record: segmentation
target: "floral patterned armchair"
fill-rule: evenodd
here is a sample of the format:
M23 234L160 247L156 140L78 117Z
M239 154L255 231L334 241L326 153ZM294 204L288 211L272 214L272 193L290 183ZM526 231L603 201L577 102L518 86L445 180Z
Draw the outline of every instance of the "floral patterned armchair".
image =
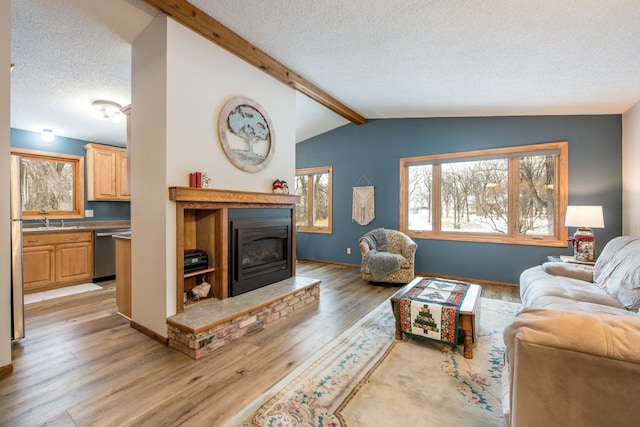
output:
M417 249L417 245L408 235L396 230L384 229L387 238L388 252L395 255L398 258L400 269L394 272L374 280L370 272L362 272L362 279L372 282L379 282L405 284L410 282L414 279L415 275L414 269L415 253ZM361 240L359 246L363 259L368 255L371 248L366 240Z

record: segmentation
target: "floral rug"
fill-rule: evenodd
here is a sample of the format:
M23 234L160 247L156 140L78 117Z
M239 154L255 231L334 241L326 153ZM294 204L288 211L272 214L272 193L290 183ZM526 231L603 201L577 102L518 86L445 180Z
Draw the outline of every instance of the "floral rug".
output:
M395 323L389 301L385 302L327 346L323 354L299 367L255 402L227 422L225 426L317 427L414 425L426 426L439 425L504 426L501 405L501 377L504 349L501 332L521 308L519 304L481 298L480 326L473 359L464 359L461 346L453 347L416 338L394 341Z

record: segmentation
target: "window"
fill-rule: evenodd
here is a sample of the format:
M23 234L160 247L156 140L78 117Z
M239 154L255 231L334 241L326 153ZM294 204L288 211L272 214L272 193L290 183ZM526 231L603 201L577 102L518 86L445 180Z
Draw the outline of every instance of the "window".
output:
M567 192L568 146L567 141L543 144L440 155L406 158L400 159L400 229L411 237L566 247L567 230L562 223L567 204Z
M58 218L84 218L84 156L78 156L13 148L10 153L21 156L21 186L23 219L35 219L46 215L49 219Z
M332 166L326 167L320 167L296 170L296 179L295 186L296 194L300 196L300 201L296 208L296 223L298 231L307 232L332 234Z

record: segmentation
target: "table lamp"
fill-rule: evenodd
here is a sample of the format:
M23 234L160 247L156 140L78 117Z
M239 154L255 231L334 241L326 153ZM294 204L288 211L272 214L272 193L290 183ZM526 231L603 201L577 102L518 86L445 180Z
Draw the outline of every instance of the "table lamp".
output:
M595 239L591 228L604 228L603 210L601 206L568 206L566 214L565 226L572 227L578 227L574 235L568 239L572 243L574 250L574 257L577 261L586 262L595 262Z

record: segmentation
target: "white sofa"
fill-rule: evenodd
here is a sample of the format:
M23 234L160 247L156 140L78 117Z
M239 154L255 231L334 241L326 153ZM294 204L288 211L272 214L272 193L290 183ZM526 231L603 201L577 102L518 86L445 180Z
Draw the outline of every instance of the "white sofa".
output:
M640 407L635 399L640 386L640 257L640 237L622 236L614 239L607 244L593 267L566 263L548 263L525 270L520 277L520 290L523 308L512 324L505 329L505 367L503 371L503 409L508 426L568 426L637 425L640 421Z

